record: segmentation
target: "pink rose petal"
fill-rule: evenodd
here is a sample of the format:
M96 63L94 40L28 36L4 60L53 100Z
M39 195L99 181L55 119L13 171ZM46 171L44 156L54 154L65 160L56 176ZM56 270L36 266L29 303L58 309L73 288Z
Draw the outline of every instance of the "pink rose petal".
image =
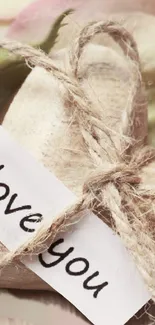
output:
M68 20L70 23L74 22L78 25L81 21L89 21L97 19L104 19L105 4L107 0L89 0L85 1L81 0L37 0L25 8L16 18L8 30L7 37L29 43L37 43L43 40L49 31L53 21L61 14L68 9L75 9L75 13L72 14ZM111 0L108 5L109 9L111 5Z
M73 8L77 9L82 2L82 0L38 0L28 6L23 10L19 14L8 30L7 37L12 38L26 42L30 42L37 43L41 41L47 34L52 23L59 15L67 9Z
M17 16L15 20L11 25L7 33L7 37L16 39L24 42L36 44L42 41L48 33L53 22L61 13L70 8L75 9L75 13L67 20L70 22L79 25L84 21L85 22L96 20L104 19L105 14L115 12L139 10L149 12L155 10L154 0L144 3L144 0L125 0L127 1L121 0L60 0L37 0L23 9Z

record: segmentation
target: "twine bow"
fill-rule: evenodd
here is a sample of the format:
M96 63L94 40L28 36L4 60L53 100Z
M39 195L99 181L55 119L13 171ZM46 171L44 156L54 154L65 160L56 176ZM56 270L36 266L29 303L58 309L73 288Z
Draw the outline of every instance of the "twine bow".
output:
M146 101L141 74L140 63L136 43L130 34L121 26L115 23L116 22L104 22L90 23L80 32L79 36L74 42L70 52L70 59L71 75L68 75L63 71L55 66L52 60L41 51L17 42L6 40L0 42L0 47L25 58L26 62L32 66L38 66L42 67L51 73L62 82L65 87L68 100L72 103L70 109L85 143L90 157L94 162L94 166L98 166L83 187L83 196L78 200L76 204L65 211L52 224L41 228L30 241L21 246L17 251L6 253L0 262L3 267L15 258L25 254L35 253L37 247L43 249L44 245L48 240L52 241L58 233L72 223L76 216L84 210L89 208L93 210L96 214L112 227L120 236L124 244L133 257L152 295L152 299L155 299L155 202L155 191L151 184L149 189L142 180L143 167L149 166L150 163L155 160L155 151L154 149L144 145L145 139L139 136L139 129L137 121L140 115L146 111ZM91 108L91 104L88 100L81 86L78 78L79 62L84 49L88 42L97 34L102 33L107 33L119 44L131 64L133 79L132 99L123 112L121 127L115 138L113 136L113 131L108 128L100 118ZM102 154L105 149L102 142L102 135L104 132L111 144L111 152L109 152L109 168L105 170Z
M127 183L131 185L139 184L141 182L141 178L138 175L138 170L135 166L131 168L130 166L124 164L120 164L120 165L109 168L109 170L108 171L104 171L98 172L94 176L90 176L88 180L84 186L84 192L88 191L91 188L102 188L108 183L113 183L118 190L120 190L122 185L125 183L127 184Z

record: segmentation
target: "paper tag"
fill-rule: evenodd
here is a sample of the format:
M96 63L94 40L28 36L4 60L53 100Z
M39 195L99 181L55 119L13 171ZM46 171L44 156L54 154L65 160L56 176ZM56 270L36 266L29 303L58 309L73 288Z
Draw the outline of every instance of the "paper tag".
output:
M61 234L50 247L48 252L39 255L30 260L24 260L24 264L65 297L73 304L95 325L123 325L151 298L137 270L128 253L121 242L120 238L96 216L90 212L86 212L84 218L73 227L71 231L65 234ZM2 127L0 127L0 237L0 241L10 250L18 247L30 237L34 235L35 230L40 226L43 218L50 218L52 223L52 216L57 216L64 208L73 203L76 199L74 195L52 174L37 162L22 148L12 140Z

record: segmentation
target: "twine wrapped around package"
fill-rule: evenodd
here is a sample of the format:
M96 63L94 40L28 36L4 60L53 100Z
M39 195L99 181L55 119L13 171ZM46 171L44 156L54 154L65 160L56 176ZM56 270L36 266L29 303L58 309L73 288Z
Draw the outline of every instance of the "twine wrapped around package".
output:
M120 236L125 246L131 254L147 285L153 299L155 300L155 260L154 256L155 248L155 186L147 181L147 174L152 173L152 167L151 163L155 160L155 150L146 145L146 134L145 129L147 122L146 100L141 73L139 57L136 44L131 35L121 26L113 22L99 22L88 24L80 33L79 37L74 42L70 53L69 72L65 73L61 68L54 65L53 61L42 52L27 45L7 40L0 42L0 47L8 50L13 53L24 57L27 63L32 66L38 66L43 68L54 76L62 86L64 101L71 119L71 124L79 132L82 142L91 162L92 166L88 179L83 183L83 192L74 206L70 207L59 216L55 220L51 225L43 225L33 238L16 251L7 253L2 257L0 262L2 267L19 258L24 254L32 254L44 249L47 242L52 242L56 236L61 231L67 231L67 226L71 226L77 215L79 219L79 213L88 208L92 210ZM110 127L104 123L104 113L102 119L99 111L91 106L95 105L88 98L81 85L79 71L80 61L86 46L96 34L102 33L107 33L119 44L129 61L131 71L133 78L133 82L130 89L130 95L122 114L120 127L117 131ZM107 157L106 163L102 157Z

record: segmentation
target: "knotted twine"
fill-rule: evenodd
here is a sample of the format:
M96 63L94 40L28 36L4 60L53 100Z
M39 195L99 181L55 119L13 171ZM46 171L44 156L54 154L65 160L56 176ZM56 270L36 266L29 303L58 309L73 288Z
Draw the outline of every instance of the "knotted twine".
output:
M77 124L91 159L94 163L94 171L90 176L88 180L83 187L83 194L74 205L70 207L60 215L50 224L43 224L33 237L27 242L16 250L7 253L0 259L0 266L2 267L26 254L36 254L36 249L42 252L45 248L45 244L52 242L59 232L64 231L77 220L86 215L81 212L87 209L91 209L120 236L125 246L131 254L147 285L154 301L155 299L155 212L155 191L151 184L149 189L145 185L141 178L142 169L155 160L155 150L148 146L144 145L145 139L138 137L137 132L140 114L146 109L146 100L141 76L141 72L139 56L136 44L131 35L121 26L112 21L104 22L91 23L84 27L80 33L78 38L73 42L70 53L70 73L66 73L59 68L53 63L52 59L39 50L27 45L21 44L15 41L5 40L0 42L0 47L6 49L10 52L25 58L26 63L33 68L35 66L39 66L51 73L65 86L66 92L64 103L70 107L73 120ZM107 33L118 43L132 65L133 80L132 95L131 100L124 109L121 122L121 127L114 140L113 135L114 131L108 128L103 121L99 119L97 113L90 109L92 104L87 98L80 84L80 80L78 74L80 59L86 46L94 36L100 33ZM103 158L103 152L106 151L101 140L102 140L102 133L106 134L111 144L108 154L109 160L109 168L105 170Z

